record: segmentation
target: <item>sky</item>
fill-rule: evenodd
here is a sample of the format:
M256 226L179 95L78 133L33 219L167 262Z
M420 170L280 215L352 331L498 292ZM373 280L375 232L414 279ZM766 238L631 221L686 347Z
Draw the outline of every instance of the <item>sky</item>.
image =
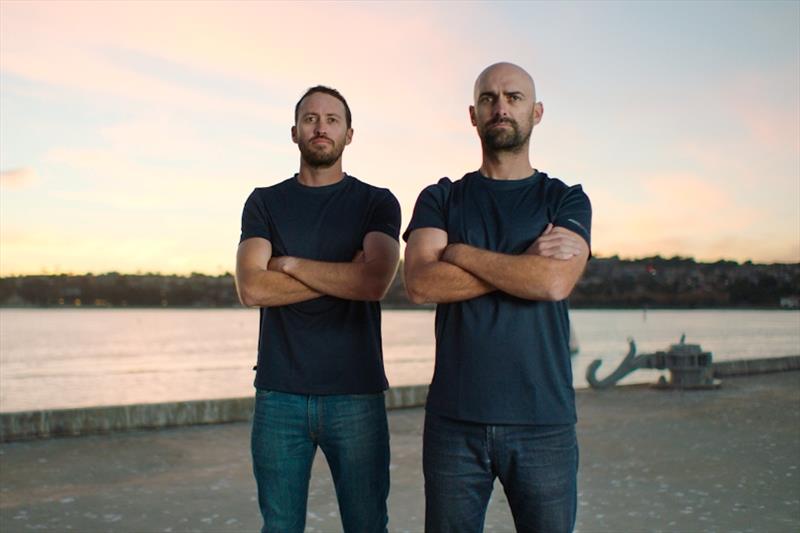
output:
M338 88L346 97L353 112L354 139L344 152L344 170L364 181L392 190L401 203L405 228L420 190L444 176L456 179L480 166L480 144L468 116L474 80L483 67L498 61L512 61L532 73L545 114L532 136L531 164L568 184L582 184L593 204L592 248L595 256L689 256L705 261L800 262L800 2L255 2L39 2L0 0L0 275L101 272L221 273L234 271L243 202L254 188L275 184L295 174L300 156L290 137L294 105L306 88L320 83Z

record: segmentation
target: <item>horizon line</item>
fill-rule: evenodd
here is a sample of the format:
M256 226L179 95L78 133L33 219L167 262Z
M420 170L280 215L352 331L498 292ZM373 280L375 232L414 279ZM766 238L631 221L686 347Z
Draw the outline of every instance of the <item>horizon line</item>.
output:
M86 271L82 273L57 271L53 272L43 271L22 273L0 274L0 279L23 277L48 276L100 276L114 274L128 276L167 276L183 277L200 276L215 277L234 276L233 272L227 270L220 273L214 273L197 271L183 272L143 271L141 269L133 272L112 270L101 272ZM800 265L800 261L792 262L779 261L767 262L759 262L749 259L742 261L722 258L715 260L698 260L691 256L674 255L669 257L658 254L641 257L623 257L618 254L606 255L593 254L589 261L593 259L601 260L608 259L616 259L620 261L635 262L650 260L675 260L690 261L699 264L732 263L739 265L769 266L782 265ZM400 262L404 261L401 257Z

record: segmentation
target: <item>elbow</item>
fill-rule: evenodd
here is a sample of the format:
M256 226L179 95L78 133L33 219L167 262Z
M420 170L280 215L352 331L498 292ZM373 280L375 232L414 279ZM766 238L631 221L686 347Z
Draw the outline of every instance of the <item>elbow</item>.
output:
M545 292L545 299L548 301L556 302L564 300L568 298L572 290L572 286L564 280L557 278L550 282Z
M258 306L255 300L252 298L248 296L240 295L239 299L241 304L245 307L251 308L256 307Z
M388 286L384 286L383 284L375 284L364 287L364 300L369 301L379 301L384 298L388 291Z
M405 286L407 296L410 302L417 305L428 303L428 299L425 294L421 291L419 285L410 281L407 276Z
M242 305L246 307L254 307L259 306L252 291L242 284L237 283L236 287L239 300Z
M431 295L426 285L423 273L420 268L414 269L410 268L407 261L406 266L403 272L403 283L408 300L412 303L416 305L424 304L433 302Z
M238 291L238 295L240 303L245 307L254 307L254 302L251 296L247 293L243 291Z
M387 280L385 275L367 275L363 280L357 290L357 295L356 299L373 302L382 300L388 292L393 278Z
M428 303L427 299L422 295L408 288L406 291L409 301L414 304L418 305Z

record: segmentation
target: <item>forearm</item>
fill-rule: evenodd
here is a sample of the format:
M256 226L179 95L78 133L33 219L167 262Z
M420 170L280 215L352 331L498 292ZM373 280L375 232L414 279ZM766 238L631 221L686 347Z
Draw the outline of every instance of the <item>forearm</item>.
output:
M405 276L405 283L409 297L413 303L447 303L467 300L487 294L494 291L495 287L476 276L455 265L441 261L433 261L411 268L406 263Z
M506 293L529 300L558 301L566 298L573 287L569 275L564 275L564 262L558 260L530 254L512 255L493 252L462 244L450 245L443 256L443 260L452 263Z
M262 270L245 274L237 275L237 289L241 303L249 307L277 307L301 302L321 297L321 293L314 290L293 277L280 272Z
M283 263L281 271L319 292L325 294L348 300L365 301L378 301L384 296L390 285L396 269L396 264L390 265L384 262L366 262L362 261L350 262L325 262L293 257ZM386 275L391 270L391 275Z

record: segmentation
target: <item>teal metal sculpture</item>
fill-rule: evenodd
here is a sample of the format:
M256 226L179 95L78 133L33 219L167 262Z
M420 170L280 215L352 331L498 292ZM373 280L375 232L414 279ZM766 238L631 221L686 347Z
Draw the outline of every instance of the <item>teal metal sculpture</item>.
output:
M603 362L599 359L594 360L588 367L586 371L586 379L592 388L603 389L613 386L623 378L639 368L666 369L670 371L670 377L669 382L662 376L656 386L660 388L701 389L715 388L720 386L721 382L713 378L712 354L708 352L703 352L699 344L685 344L685 333L681 338L679 343L671 345L668 350L636 355L636 345L632 337L628 339L629 351L618 367L613 372L603 379L597 379L596 372Z

